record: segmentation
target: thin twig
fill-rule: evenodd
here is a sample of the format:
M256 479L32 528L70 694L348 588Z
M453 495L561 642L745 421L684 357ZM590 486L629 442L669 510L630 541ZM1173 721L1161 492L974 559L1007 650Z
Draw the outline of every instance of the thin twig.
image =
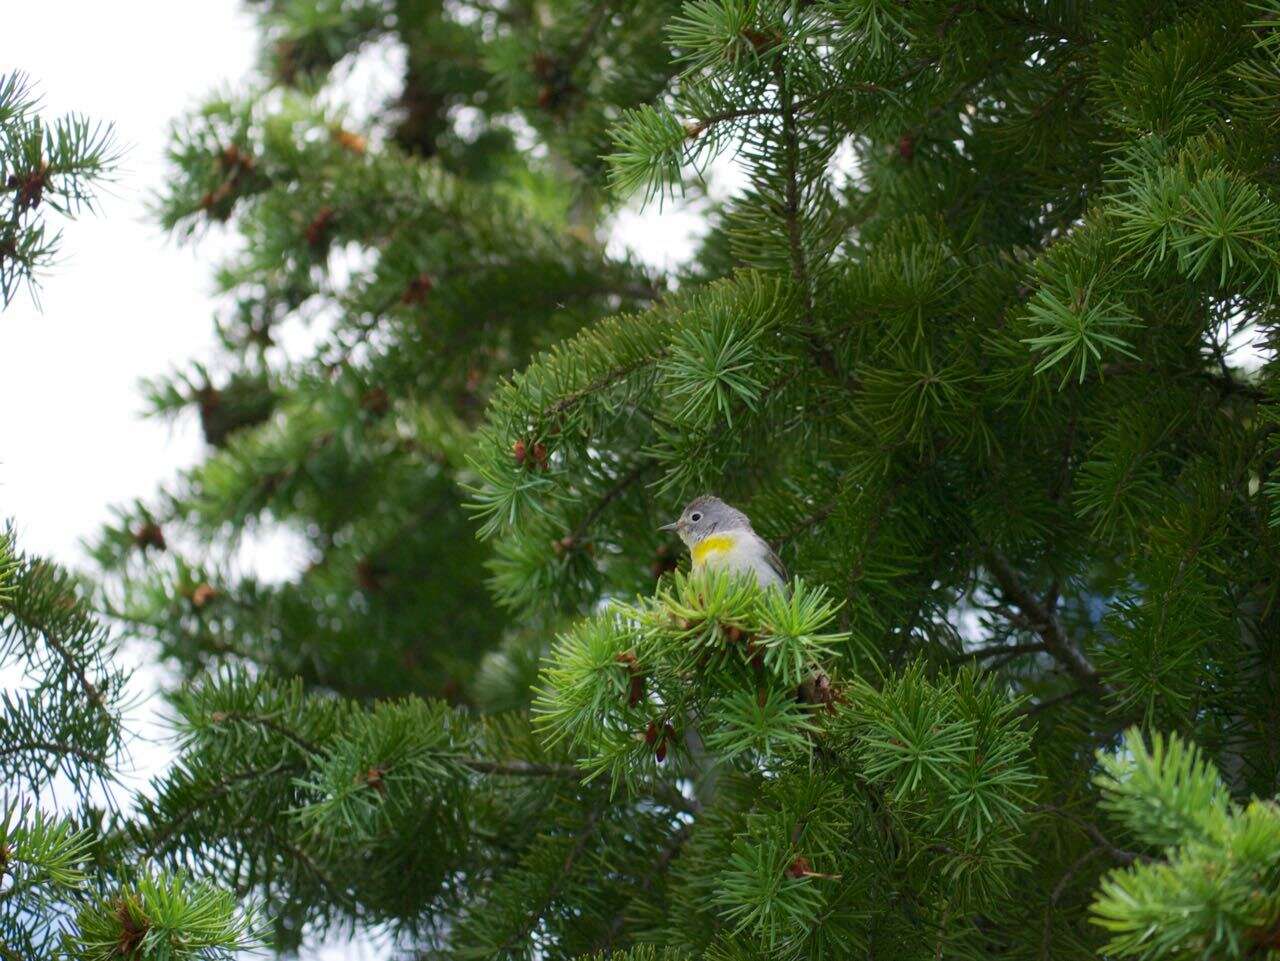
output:
M1086 692L1086 687L1077 687L1033 704L1025 705L1016 712L1018 716L1032 717L1044 711L1075 698Z
M1143 855L1120 848L1108 839L1098 827L1075 814L1055 805L1046 804L1037 806L1034 811L1053 814L1066 820L1078 828L1091 838L1099 849L1103 850L1119 863L1126 866L1143 859Z
M143 857L149 857L155 854L193 817L212 802L228 794L234 786L254 781L265 779L288 772L300 772L300 765L286 763L282 761L268 768L248 770L225 776L201 794L198 801L185 807L165 824L163 828L151 836L143 852Z
M819 368L836 380L842 381L834 355L828 346L822 343L814 330L815 310L810 272L804 249L800 216L800 196L799 177L800 149L794 106L783 59L779 56L775 65L775 74L781 111L783 144L786 161L786 178L784 188L784 210L792 276L803 297L805 323L810 349Z
M1068 637L1056 615L1048 610L1026 585L999 551L992 549L987 551L987 565L1006 598L1015 604L1035 632L1040 635L1048 652L1077 680L1087 685L1097 687L1100 683L1099 673L1074 641Z
M524 924L504 940L493 953L494 956L504 956L533 932L538 922L558 896L571 874L573 866L584 850L593 833L600 818L601 812L599 808L592 808L584 823L577 833L574 844L564 860L562 868L539 906L529 913Z
M516 777L560 778L577 781L582 779L584 773L573 765L541 763L518 760L499 761L477 758L458 758L456 762L477 773Z
M1084 865L1098 853L1098 848L1092 848L1073 863L1054 888L1046 911L1042 937L1041 956L1043 961L1047 961L1050 957L1050 945L1052 938L1052 918L1057 905L1065 891L1068 884Z
M652 868L641 881L636 895L647 893L658 878L663 874L678 855L691 834L691 826L683 822L679 829L672 835L654 862ZM626 911L625 907L616 913L611 922L602 947L607 951L611 949L626 920Z
M657 461L642 460L629 471L618 478L614 484L578 524L570 535L571 542L576 542L584 536L612 502L622 495L626 490L648 473L657 468Z
M291 729L269 717L235 712L214 712L213 721L215 725L230 722L242 722L258 726L278 734L302 750L310 754L320 754L324 750L317 744L307 739Z
M1029 642L1020 644L1006 645L994 645L962 652L953 656L951 661L963 661L973 659L984 659L989 657L1008 656L1015 656L1028 653L1037 653L1047 651L1046 645L1042 642Z
M75 756L87 764L103 768L107 767L107 759L103 757L74 744L49 741L25 741L7 744L0 748L0 758L20 753L37 752Z

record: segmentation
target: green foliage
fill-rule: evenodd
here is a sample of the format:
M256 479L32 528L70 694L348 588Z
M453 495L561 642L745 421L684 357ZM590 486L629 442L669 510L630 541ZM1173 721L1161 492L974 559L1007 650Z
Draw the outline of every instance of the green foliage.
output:
M107 904L92 904L81 911L77 919L77 932L72 936L70 956L81 961L105 961L122 956L161 960L179 957L211 961L233 957L237 951L254 945L253 920L239 917L233 895L175 875L164 877L146 876L124 888Z
M1280 809L1274 800L1253 800L1247 804L1234 804L1217 773L1194 746L1175 737L1153 736L1149 749L1137 730L1126 733L1122 753L1100 756L1103 772L1099 778L1106 806L1143 844L1161 851L1154 859L1140 859L1126 869L1111 872L1103 880L1092 911L1094 921L1111 935L1106 949L1119 957L1160 958L1199 958L1262 955L1274 949L1280 916L1280 868L1274 854L1280 842Z
M0 307L8 306L24 282L35 292L36 273L49 267L56 257L61 235L50 229L41 206L68 218L93 207L95 187L110 177L118 159L111 128L75 114L47 121L37 113L39 103L25 74L14 72L0 74Z
M122 748L121 710L123 706L125 677L112 663L113 648L107 631L92 615L69 574L50 563L17 553L11 527L0 533L0 665L19 667L30 683L0 693L0 729L4 735L4 750L0 757L0 770L6 781L25 784L30 791L40 790L59 774L80 792L109 778Z
M225 229L241 242L215 276L226 297L216 353L148 385L157 414L199 413L211 450L153 501L127 507L96 545L108 609L177 664L190 685L173 692L182 755L124 834L131 851L266 901L278 950L301 947L312 932L380 930L415 957L842 958L1266 957L1277 952L1273 832L1280 655L1276 375L1280 178L1275 160L1280 78L1277 3L886 0L509 0L266 0L260 2L266 71L241 96L213 98L176 127L158 218L184 238ZM796 576L784 591L690 571L675 539L656 530L693 496L711 491L743 509ZM667 276L636 263L609 232L624 204L660 199L706 211L702 247ZM266 583L234 560L247 537L291 536L298 568ZM345 77L364 57L403 66L386 100L349 111ZM737 165L739 189L706 190L713 160ZM1141 724L1155 748L1117 738Z
M231 891L186 881L181 875L141 873L137 882L122 880L136 873L135 852L122 842L123 814L109 819L98 807L104 796L110 799L129 746L124 724L127 678L116 662L115 641L85 599L82 584L59 566L19 551L11 524L0 530L0 670L7 684L0 697L0 955L7 959L138 959L142 961L214 961L259 944L252 921ZM39 209L42 203L67 217L92 206L92 186L107 176L114 162L109 129L76 116L47 124L38 117L24 76L0 74L0 306L8 306L22 281L34 288L35 272L48 266L59 239L48 231Z
M9 800L0 820L0 877L5 885L0 890L0 945L16 956L20 950L34 957L38 952L53 952L61 929L66 926L67 900L87 882L85 867L93 842L91 832L77 829L67 820L58 820L30 807L19 808L16 802Z
M673 762L687 758L689 743L702 739L722 760L759 763L768 759L806 754L817 725L813 716L823 703L798 704L795 693L849 638L829 630L835 611L823 590L795 580L789 598L777 590L761 591L752 577L736 578L726 574L687 577L677 573L671 585L632 605L615 603L559 638L551 650L534 710L535 722L552 744L569 741L590 777L608 772L614 784L654 775L670 755Z

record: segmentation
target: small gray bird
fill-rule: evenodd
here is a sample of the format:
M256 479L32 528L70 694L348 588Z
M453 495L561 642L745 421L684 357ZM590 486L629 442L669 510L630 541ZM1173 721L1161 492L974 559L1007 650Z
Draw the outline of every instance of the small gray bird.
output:
M761 587L784 586L788 578L783 565L768 543L755 533L749 519L745 514L714 496L704 494L687 504L678 521L661 526L660 530L675 531L690 549L693 569L705 568L754 573Z

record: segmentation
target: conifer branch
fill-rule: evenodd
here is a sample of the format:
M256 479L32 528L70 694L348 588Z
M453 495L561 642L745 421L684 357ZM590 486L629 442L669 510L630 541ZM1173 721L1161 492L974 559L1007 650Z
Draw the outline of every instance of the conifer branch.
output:
M1088 850L1073 862L1054 886L1045 910L1041 943L1041 961L1051 961L1052 922L1057 906L1071 881L1088 862L1098 855L1099 849L1095 847Z
M103 769L107 766L108 759L73 743L48 741L20 741L0 744L0 758L26 753L45 753L73 757L94 768Z
M104 695L88 676L87 668L56 635L48 625L40 622L32 622L30 626L39 631L47 646L53 650L65 664L67 670L76 680L90 702L99 711L114 725L117 721L107 706Z
M680 853L692 834L692 827L687 823L682 823L669 839L653 862L652 867L644 876L638 887L638 894L642 895L648 892L662 875L663 876ZM602 943L597 948L607 952L612 950L614 943L626 924L626 907L614 914Z
M1024 704L1017 712L1020 716L1031 717L1064 703L1072 700L1086 693L1088 689L1084 687L1075 687L1066 691L1032 704Z
M478 758L456 758L460 765L478 773L510 777L555 778L579 781L583 778L583 772L573 765L540 763L519 760L497 761Z
M837 501L833 500L816 509L794 524L777 539L780 544L788 543L803 532L821 523L829 517L836 507Z
M157 831L155 825L151 826L151 834L143 853L144 858L155 855L193 818L213 803L228 795L233 789L241 785L287 773L302 774L304 765L282 761L268 768L247 770L224 776L205 788L198 799L170 816Z
M981 660L992 657L1010 657L1030 653L1039 653L1047 650L1046 644L1042 642L1029 642L1025 643L1008 645L1000 644L970 650L959 653L952 657L953 661Z
M571 542L575 543L581 540L612 503L646 475L656 470L659 462L651 460L642 460L620 477L606 492L574 529L569 536Z
M990 548L986 554L988 566L1005 596L1017 606L1033 630L1040 635L1048 652L1077 680L1089 686L1097 686L1100 682L1098 672L1078 646L1068 637L1056 615L1048 611L1032 591L1028 589L1019 576L999 551Z
M348 905L354 917L359 918L363 913L358 902L351 893L348 887L342 885L332 877L302 848L292 841L284 838L278 838L281 849L303 865L320 884L324 888L329 891L340 901Z
M527 938L567 884L576 863L585 850L594 833L602 813L601 809L597 807L590 810L587 817L575 836L573 845L563 861L562 868L538 905L528 912L525 922L499 945L493 953L497 956L502 956Z
M269 717L238 712L215 712L211 719L216 724L231 722L241 722L254 725L280 735L308 754L315 755L321 754L323 750L319 745L307 739L293 730Z
M546 413L553 417L558 417L571 410L584 400L609 387L624 380L638 371L650 366L667 356L668 351L662 350L651 356L630 364L622 365L606 372L586 385L562 397L548 407Z
M843 382L834 355L829 347L820 341L814 328L815 320L812 281L802 235L800 195L800 146L792 95L788 81L784 59L778 56L774 66L775 79L780 106L782 136L785 168L784 197L784 214L791 265L792 277L803 298L803 317L811 353L820 369L835 380Z
M1096 825L1061 807L1050 804L1042 804L1033 810L1055 815L1066 820L1081 830L1093 840L1097 848L1105 852L1114 860L1124 866L1143 859L1143 855L1122 849L1109 840Z

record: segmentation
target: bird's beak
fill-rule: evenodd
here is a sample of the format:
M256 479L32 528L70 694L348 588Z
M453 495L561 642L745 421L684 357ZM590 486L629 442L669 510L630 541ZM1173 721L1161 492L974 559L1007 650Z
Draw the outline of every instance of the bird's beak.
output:
M661 525L657 530L664 531L676 531L679 525L679 521L675 521L667 524Z

